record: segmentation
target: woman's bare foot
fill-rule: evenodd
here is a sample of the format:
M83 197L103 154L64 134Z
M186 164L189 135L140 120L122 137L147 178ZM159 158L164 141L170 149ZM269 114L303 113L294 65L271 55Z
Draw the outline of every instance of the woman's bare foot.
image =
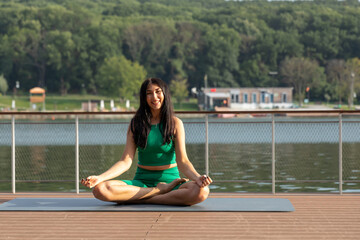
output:
M161 182L157 184L157 188L160 190L159 194L163 194L169 192L178 185L187 181L187 179L183 178L179 178L172 181L172 182L168 184Z

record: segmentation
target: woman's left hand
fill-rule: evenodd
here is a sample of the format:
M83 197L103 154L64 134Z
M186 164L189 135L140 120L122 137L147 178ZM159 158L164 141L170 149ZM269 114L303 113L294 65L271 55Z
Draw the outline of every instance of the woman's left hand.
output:
M201 175L201 177L200 175L196 181L197 184L202 188L207 186L213 182L212 180L209 176L205 175Z

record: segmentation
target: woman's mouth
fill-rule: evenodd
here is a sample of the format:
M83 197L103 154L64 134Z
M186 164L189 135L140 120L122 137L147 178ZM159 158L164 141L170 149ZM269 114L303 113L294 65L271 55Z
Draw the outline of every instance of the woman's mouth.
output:
M155 101L157 102L152 102L153 105L156 106L161 103L159 102L161 101Z

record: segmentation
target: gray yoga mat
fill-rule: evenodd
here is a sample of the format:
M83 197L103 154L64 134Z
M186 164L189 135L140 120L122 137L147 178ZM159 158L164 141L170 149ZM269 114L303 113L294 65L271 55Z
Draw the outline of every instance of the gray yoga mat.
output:
M164 205L142 204L121 205L114 203L101 201L94 198L16 198L0 205L0 211L98 211L105 212L109 211L142 212L243 212L257 212L264 211L285 212L294 211L294 207L288 199L274 198L209 198L203 202L192 206L170 206Z

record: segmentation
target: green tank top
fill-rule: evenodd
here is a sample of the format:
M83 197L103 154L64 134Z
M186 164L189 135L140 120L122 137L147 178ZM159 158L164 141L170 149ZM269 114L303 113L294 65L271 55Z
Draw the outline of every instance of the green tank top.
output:
M169 144L163 144L163 137L160 130L160 124L157 125L152 125L150 132L147 139L147 144L145 149L138 147L138 160L140 165L149 166L156 166L167 165L171 164L176 163L176 159L175 148L172 140Z

